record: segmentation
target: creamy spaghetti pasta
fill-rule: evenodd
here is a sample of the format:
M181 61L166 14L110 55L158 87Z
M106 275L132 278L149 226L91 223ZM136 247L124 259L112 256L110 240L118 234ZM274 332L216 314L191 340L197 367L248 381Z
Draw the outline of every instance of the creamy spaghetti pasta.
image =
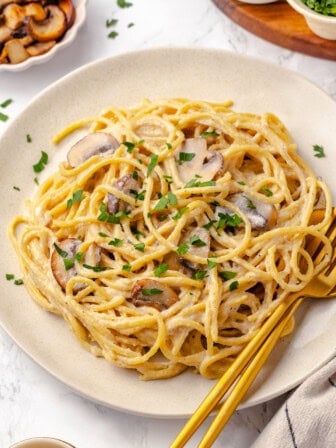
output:
M56 143L75 130L89 126L89 132L69 150L66 161L40 187L28 204L27 215L15 217L10 226L10 235L20 260L25 285L33 299L46 310L61 315L84 347L97 356L102 356L116 366L137 370L143 379L171 378L189 367L211 379L223 373L276 307L292 292L301 290L318 271L328 264L331 252L330 243L322 230L331 215L331 198L327 187L297 154L296 147L282 122L272 114L257 115L232 111L230 102L220 104L182 99L143 101L131 109L109 108L96 117L75 123L56 137ZM326 248L326 257L316 266L305 247L310 236L318 237ZM324 219L312 225L311 215L323 199Z

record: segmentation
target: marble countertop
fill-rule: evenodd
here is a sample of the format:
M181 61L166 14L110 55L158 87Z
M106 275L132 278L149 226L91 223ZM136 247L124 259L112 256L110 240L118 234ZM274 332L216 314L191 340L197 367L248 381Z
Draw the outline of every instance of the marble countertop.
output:
M116 1L106 0L88 0L88 19L73 44L60 52L51 60L44 64L35 66L24 72L0 73L0 102L12 97L13 103L5 109L10 120L0 123L0 134L12 120L42 89L74 69L99 58L139 49L164 46L188 46L219 48L260 57L299 72L322 88L336 100L336 77L335 62L314 58L286 50L255 37L233 23L218 10L210 0L131 0L133 6L123 9L118 7ZM4 331L0 330L0 448L7 448L16 441L35 436L51 436L67 440L78 448L108 448L112 447L134 448L166 448L185 422L177 419L163 420L125 414L99 405L80 396L55 379L22 352ZM236 412L214 446L226 448L249 448L286 397L280 397L264 404ZM119 34L113 39L109 38L105 23L110 17L118 20L114 30ZM197 438L188 446L195 446Z

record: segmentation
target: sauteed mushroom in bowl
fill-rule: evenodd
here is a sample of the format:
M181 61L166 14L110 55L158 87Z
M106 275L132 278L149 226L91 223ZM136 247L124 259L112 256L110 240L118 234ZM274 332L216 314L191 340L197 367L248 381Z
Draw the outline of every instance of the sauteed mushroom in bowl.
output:
M0 0L0 71L21 71L33 65L41 63L50 59L61 49L73 42L79 29L84 22L86 15L86 0L59 0L55 2L47 0Z

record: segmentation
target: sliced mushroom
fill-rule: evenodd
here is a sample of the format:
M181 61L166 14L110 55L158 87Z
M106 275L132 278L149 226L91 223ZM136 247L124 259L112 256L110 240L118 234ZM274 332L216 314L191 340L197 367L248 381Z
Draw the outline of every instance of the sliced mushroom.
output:
M136 306L152 306L160 311L164 310L168 308L172 305L178 301L178 297L174 290L170 287L154 280L148 279L143 279L135 282L131 291L131 296L130 301Z
M41 21L36 21L33 17L29 17L28 22L28 26L29 32L33 37L35 39L41 42L52 40L56 40L62 36L66 30L67 26L65 13L58 6L54 5L49 5L45 7L45 11L47 15L46 19Z
M69 28L73 25L76 15L76 14L75 8L71 0L59 0L58 5L62 10L64 13L66 17L67 23L67 27Z
M139 190L139 183L133 178L131 174L126 174L120 178L117 182L115 182L113 186L124 193L128 195ZM127 203L121 200L113 194L108 193L107 204L107 210L110 214L114 214L120 211L125 211L127 207Z
M178 272L182 273L186 275L190 274L190 270L187 265L187 261L180 257L178 255L176 252L171 252L164 256L163 262L164 261L168 266L169 271L170 270L174 270Z
M57 246L64 252L64 256L58 253L56 249L52 252L51 259L51 268L54 276L59 285L64 289L66 288L66 284L71 278L77 275L77 272L75 267L66 270L64 263L64 259L73 259L73 258L77 252L80 245L82 243L80 239L69 238L57 243Z
M52 40L54 41L42 42L36 42L32 45L29 45L26 49L30 56L37 56L45 53L49 51L56 43L56 41Z
M70 150L67 155L68 164L72 167L76 167L80 165L90 158L96 155L103 155L112 154L120 145L118 141L110 134L102 132L96 132L98 133L93 133L86 136L77 142Z
M89 246L89 247L85 254L85 263L91 266L98 266L101 260L102 249L96 244L94 243Z
M3 14L5 18L5 22L7 27L12 28L10 29L15 30L18 28L24 23L25 15L25 8L20 6L20 5L13 3L9 3L4 9Z
M250 221L252 229L257 230L273 228L276 223L277 219L277 212L275 208L272 204L255 199L256 198L250 199L247 195L239 193L232 196L228 199L234 204L247 216Z
M0 45L4 43L9 40L10 40L11 36L13 30L10 28L4 25L0 26Z
M11 39L5 43L4 48L8 55L8 58L11 63L14 64L20 63L29 58L29 55L22 43L17 39Z
M207 144L206 139L199 137L186 139L177 153L178 169L179 175L182 181L186 183L197 176L201 176L201 181L209 181L215 178L219 174L220 174L223 168L223 157L219 152L207 150ZM179 162L181 159L181 153L186 153L192 155L192 160Z
M24 6L24 11L26 16L31 16L37 21L41 21L46 19L47 15L46 11L45 10L40 3L32 2Z
M183 236L182 243L186 243L189 245L188 254L204 258L208 258L210 250L210 235L209 231L201 227L200 228L196 228L190 231ZM185 259L183 259L183 264L192 269L197 269L199 264Z
M0 55L0 63L5 64L9 63L8 58L7 59L8 54L7 50L4 48L3 48Z

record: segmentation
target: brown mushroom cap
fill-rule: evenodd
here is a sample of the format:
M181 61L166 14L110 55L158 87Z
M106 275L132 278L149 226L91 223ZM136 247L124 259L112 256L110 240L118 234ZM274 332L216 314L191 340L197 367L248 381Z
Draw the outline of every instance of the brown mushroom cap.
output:
M5 7L3 11L3 15L5 19L5 23L7 27L12 28L10 29L15 30L21 26L24 22L25 16L26 16L25 12L25 8L19 5L14 3L10 3Z
M13 64L17 64L24 61L24 60L28 59L29 55L27 51L21 42L17 39L11 39L4 44L4 49L7 54L9 61Z
M131 174L127 174L122 176L118 181L114 183L114 187L115 187L119 190L128 195L135 191L137 192L139 188L139 183L133 178ZM110 214L114 214L119 211L123 211L127 208L127 204L114 195L108 192L107 205L107 210Z
M1 25L3 26L0 26L0 45L4 43L10 39L13 30L5 25Z
M184 235L182 241L183 243L187 243L189 246L188 254L203 258L208 258L210 250L210 235L209 231L201 227L200 228L196 228L191 230ZM183 264L192 269L197 269L199 265L197 263L190 261L186 259L183 259ZM195 243L197 244L193 244L193 240Z
M223 168L223 157L219 152L213 151L209 151L207 148L207 143L205 138L199 137L194 138L187 138L184 142L177 153L177 160L179 160L180 153L194 154L192 160L183 162L182 164L178 165L178 170L181 180L186 183L197 176L201 176L202 181L209 181L215 178L217 174L219 174Z
M130 300L135 306L150 306L162 311L168 308L172 305L178 301L178 297L174 290L170 287L159 282L151 279L143 279L135 282L131 291L131 295ZM153 290L161 291L155 294L146 294L146 292L155 291Z
M30 16L27 23L29 32L34 38L40 42L45 42L51 40L56 40L62 36L66 30L67 26L66 17L64 13L58 6L54 5L49 5L44 8L47 15L46 20L39 21L35 20L34 17Z
M67 27L70 28L73 24L75 20L76 16L76 11L74 6L71 0L59 0L57 5L61 8L65 15L67 20Z
M26 49L30 56L38 56L47 52L57 43L54 39L53 41L43 42L36 42L33 44L26 47Z
M276 223L277 219L277 213L275 208L272 204L258 200L254 198L249 198L246 194L239 193L230 197L229 200L237 206L248 218L251 224L252 229L256 230L267 229L274 227Z
M118 141L110 134L102 132L96 132L88 135L84 137L75 144L69 151L67 157L68 162L71 167L76 167L80 165L90 158L96 155L105 155L113 153L120 145Z
M73 277L77 275L76 267L73 267L67 271L64 264L64 258L72 259L75 255L81 243L82 243L80 239L69 238L57 243L58 247L67 254L65 257L62 257L55 248L51 255L51 266L52 272L56 280L61 287L65 289L68 281Z

